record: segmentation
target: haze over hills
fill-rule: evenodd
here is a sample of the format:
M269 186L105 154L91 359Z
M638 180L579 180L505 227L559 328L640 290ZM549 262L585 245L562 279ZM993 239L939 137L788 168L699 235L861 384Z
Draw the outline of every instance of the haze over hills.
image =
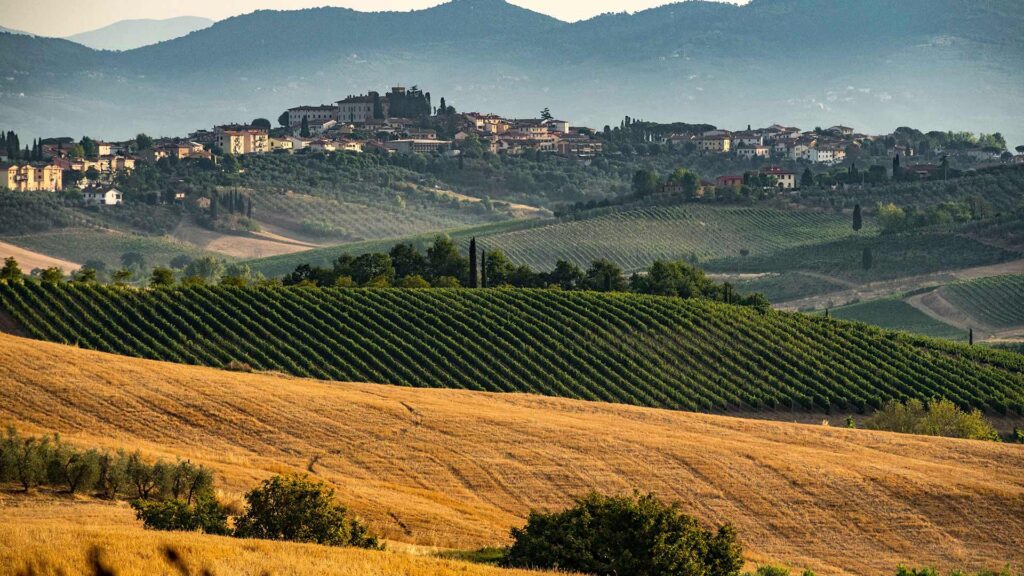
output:
M1004 132L1012 143L1024 142L1024 124L1015 112L1024 97L1024 73L1018 63L1024 55L1024 5L1010 0L929 0L840 2L832 0L756 0L744 6L707 2L684 2L632 14L606 15L571 24L497 0L457 0L434 8L406 13L364 13L342 8L258 12L225 20L187 36L121 53L106 53L54 39L0 35L0 125L35 135L91 133L104 138L130 137L138 132L176 134L222 122L276 117L285 108L299 104L327 102L375 87L415 83L459 108L528 116L546 106L576 123L599 127L631 114L649 119L706 121L726 126L780 122L805 126L841 124L883 133L898 126Z
M184 36L192 32L211 26L215 21L206 18L190 16L183 16L161 20L147 19L123 20L98 29L80 33L67 37L69 40L97 50L129 50Z

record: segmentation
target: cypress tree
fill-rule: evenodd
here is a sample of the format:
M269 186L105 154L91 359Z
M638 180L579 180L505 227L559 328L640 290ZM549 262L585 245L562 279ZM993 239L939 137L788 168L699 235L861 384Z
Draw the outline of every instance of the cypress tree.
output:
M862 229L862 218L861 207L859 203L854 206L852 226L854 231L858 231Z
M893 159L892 168L892 177L894 180L899 178L901 170L900 163L900 158L899 154L895 154Z
M469 248L469 280L468 284L469 288L478 288L478 264L477 260L476 239L474 236L471 240Z
M302 118L300 130L300 137L307 138L310 136L308 117L304 115Z
M863 249L862 256L862 265L864 270L870 270L873 265L873 255L871 249L867 247Z

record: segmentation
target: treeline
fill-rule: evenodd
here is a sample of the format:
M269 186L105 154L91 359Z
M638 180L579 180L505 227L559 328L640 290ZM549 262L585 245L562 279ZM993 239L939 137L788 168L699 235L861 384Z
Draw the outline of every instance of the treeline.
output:
M730 283L717 284L707 277L703 271L683 261L656 261L646 270L627 277L618 265L606 259L595 260L585 271L569 261L559 260L550 272L533 271L529 266L512 264L501 250L478 249L476 239L471 239L468 256L462 255L454 242L446 236L437 236L423 255L412 243L397 244L387 253L369 253L358 256L343 253L330 268L301 265L282 279L285 286L363 287L442 288L468 287L474 288L514 287L519 288L551 288L569 291L586 290L601 292L629 292L686 298L701 298L767 310L771 303L761 294L740 295Z
M190 505L201 500L213 497L214 481L213 473L207 468L184 461L168 462L160 460L154 463L146 462L138 452L114 451L94 448L80 449L66 443L58 436L26 436L9 427L4 436L0 437L0 483L14 483L26 492L44 486L72 494L87 494L106 499L136 499L148 501L181 500Z

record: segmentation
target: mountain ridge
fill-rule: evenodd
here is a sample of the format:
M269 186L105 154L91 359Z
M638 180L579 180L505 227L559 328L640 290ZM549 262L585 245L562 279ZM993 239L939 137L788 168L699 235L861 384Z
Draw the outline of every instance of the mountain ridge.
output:
M184 36L190 33L214 25L214 20L190 15L164 19L135 19L123 20L95 29L68 36L65 39L96 50L110 50L123 51L170 40Z
M46 39L0 35L0 124L33 135L92 133L104 138L129 137L138 132L179 134L215 123L276 116L288 107L401 84L416 84L460 108L529 116L545 106L577 123L601 127L628 115L654 120L706 121L725 126L780 122L810 127L842 121L876 133L907 124L925 129L999 131L1024 143L1024 124L1014 112L1024 98L1024 73L1015 63L1024 58L1024 42L1015 32L1024 26L1024 6L1003 0L866 1L853 4L826 0L757 0L742 6L702 1L676 3L631 14L607 14L571 24L498 0L458 0L421 11L368 13L342 8L316 8L292 11L264 10L230 18L186 36L122 52L75 51ZM951 122L947 110L956 108L960 114ZM25 68L36 61L45 69Z

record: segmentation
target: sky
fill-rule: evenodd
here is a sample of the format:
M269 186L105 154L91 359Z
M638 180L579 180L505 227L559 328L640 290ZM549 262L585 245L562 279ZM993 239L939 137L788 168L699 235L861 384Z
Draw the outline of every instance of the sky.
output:
M365 11L422 9L442 3L442 0L0 0L0 26L46 36L62 37L99 28L120 20L149 18L161 19L179 16L199 16L217 20L262 9L297 9L322 6L342 6ZM608 12L632 12L670 3L670 0L509 0L514 4L567 21L575 21ZM748 0L722 0L734 3L744 3Z

